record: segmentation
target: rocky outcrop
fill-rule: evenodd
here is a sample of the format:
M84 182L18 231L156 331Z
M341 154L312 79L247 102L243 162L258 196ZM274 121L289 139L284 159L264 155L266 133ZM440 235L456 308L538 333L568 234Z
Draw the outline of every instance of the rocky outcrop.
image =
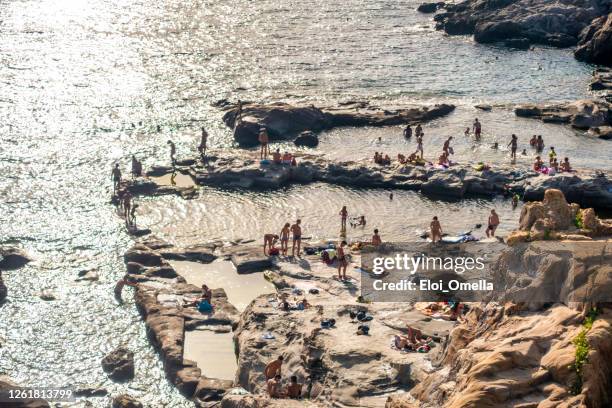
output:
M546 189L543 201L528 202L522 207L519 224L519 229L508 236L507 241L511 246L518 242L542 240L563 240L569 238L573 240L587 240L591 238L612 236L612 224L599 219L592 209L581 209L578 204L568 204L562 191L555 189Z
M283 103L272 104L243 104L242 120L236 124L237 106L228 109L223 118L224 123L234 131L234 139L242 147L254 146L258 144L258 135L261 128L266 128L271 140L287 140L304 131L319 132L323 130L341 126L387 126L432 120L446 115L455 109L453 105L444 104L427 107L403 107L391 109L383 109L363 103L346 104L338 108L320 108L313 106L295 106Z
M444 8L445 4L444 2L433 2L431 3L423 3L421 4L417 7L417 11L423 13L433 13L442 8Z
M212 295L212 303L214 307L214 314L202 314L193 306L182 306L186 302L191 302L201 296L201 289L193 285L185 283L185 279L176 272L166 259L185 260L204 262L210 262L217 258L213 253L215 245L200 245L179 249L155 239L149 239L136 244L125 253L124 258L129 276L136 284L135 298L137 307L144 318L150 339L159 350L168 379L186 396L195 398L200 383L205 380L214 380L203 377L200 369L195 362L183 358L185 330L192 330L200 326L226 327L229 332L236 325L238 313L235 307L228 302L226 293L221 289L214 289ZM208 383L210 392L200 391L207 396L208 401L220 399L220 392L213 393L210 389L214 383ZM218 384L228 385L222 382Z
M0 403L3 408L51 408L48 402L44 400L40 399L30 399L17 402L12 402L4 401ZM19 388L19 385L6 376L0 374L0 391L7 391L7 390Z
M525 117L539 119L548 123L555 123L568 124L575 128L588 130L612 125L612 104L605 101L597 100L580 100L572 103L550 104L528 104L520 105L515 108L515 114L520 117Z
M581 330L582 314L563 305L558 305L544 312L516 312L516 304L501 305L491 304L484 306L474 305L465 322L452 331L443 361L445 368L437 370L410 392L422 405L448 407L545 406L578 406L601 407L608 406L610 399L607 389L610 385L610 363L603 364L605 368L601 373L596 371L612 348L611 342L601 342L601 337L612 335L612 316L608 310L599 317L587 335L590 347L589 361L596 364L587 364L583 377L590 379L575 396L572 392L578 376L574 367L575 349L572 341ZM393 405L406 408L411 405ZM388 404L393 404L394 396Z
M580 34L578 45L574 54L576 59L596 64L612 66L612 13L599 17L593 20L590 25L584 28Z
M21 268L31 261L30 257L22 250L18 248L8 247L0 247L0 269L5 270L9 270Z
M112 408L143 408L143 404L135 398L127 394L123 394L113 398L112 404Z
M493 1L473 0L467 0L459 3L446 5L446 12L435 15L436 27L452 35L474 34L474 38L477 42L488 43L519 40L523 43L543 44L558 47L565 47L572 46L578 43L582 30L589 26L594 19L609 12L609 7L606 3L593 0L573 0L559 1L537 0L497 0Z
M301 133L300 133L296 139L294 140L294 144L298 146L312 147L316 147L319 143L317 135L310 131L305 131Z
M422 191L426 194L442 197L462 198L468 196L489 196L504 192L505 185L509 185L517 192L526 192L528 200L543 199L545 188L557 188L565 192L569 200L584 206L604 208L612 204L612 184L609 174L604 173L600 175L582 172L546 176L526 169L520 170L510 166L499 166L493 170L477 171L470 165L456 165L444 170L429 166L404 165L396 162L388 166L382 166L367 160L339 162L331 161L321 156L305 154L298 156L298 166L271 165L262 165L256 157L247 153L233 152L231 156L210 154L208 167L204 170L195 169L194 176L198 184L205 185L241 188L279 188L292 184L317 182L373 188L390 188Z
M112 379L116 381L125 381L133 379L134 375L134 353L123 347L119 347L103 358L102 363L102 368L108 375Z

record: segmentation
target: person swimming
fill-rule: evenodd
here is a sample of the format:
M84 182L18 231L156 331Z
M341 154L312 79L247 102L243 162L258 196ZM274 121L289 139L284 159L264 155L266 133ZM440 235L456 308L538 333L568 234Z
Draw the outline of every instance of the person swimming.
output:
M561 171L566 172L571 172L572 170L572 168L570 164L569 159L568 157L565 157L563 162L560 165Z

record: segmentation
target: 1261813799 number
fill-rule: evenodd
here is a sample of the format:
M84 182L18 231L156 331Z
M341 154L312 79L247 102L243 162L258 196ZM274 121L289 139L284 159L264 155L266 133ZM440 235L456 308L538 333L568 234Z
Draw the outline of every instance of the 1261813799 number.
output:
M71 402L76 400L74 391L72 389L63 387L17 387L11 388L0 389L0 403L11 402L24 402L30 400L35 400L40 399L49 401L66 402Z

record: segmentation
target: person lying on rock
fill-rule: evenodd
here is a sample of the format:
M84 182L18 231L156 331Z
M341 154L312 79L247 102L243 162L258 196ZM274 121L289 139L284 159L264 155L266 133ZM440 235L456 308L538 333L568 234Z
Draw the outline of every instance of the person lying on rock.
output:
M297 399L301 398L302 390L303 385L297 382L297 376L293 375L290 379L290 384L287 386L286 390L286 394L289 398L293 399Z
M285 391L282 388L281 375L277 375L267 381L267 389L268 395L272 398L285 398L287 395Z
M263 249L264 255L272 255L273 250L276 250L275 245L277 241L279 238L279 236L275 234L265 234L264 237L264 242ZM266 248L268 248L268 252L266 252Z
M280 380L281 371L283 360L283 356L279 355L277 359L267 364L264 370L264 375L267 381L268 380L272 379L278 376L279 378L279 382Z
M280 149L276 149L272 156L273 163L277 164L281 164L282 162L281 156Z

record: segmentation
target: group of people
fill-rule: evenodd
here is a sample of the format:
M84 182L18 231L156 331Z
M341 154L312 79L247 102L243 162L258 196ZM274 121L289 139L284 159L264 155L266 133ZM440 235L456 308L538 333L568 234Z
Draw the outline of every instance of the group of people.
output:
M111 176L113 183L113 194L116 198L119 209L123 215L126 225L128 228L136 225L136 210L139 206L133 203L133 197L129 190L125 189L121 189L122 178L122 174L118 164L116 163L111 172ZM142 166L134 156L132 156L132 176L138 176L142 171Z
M281 156L280 149L276 149L274 153L272 153L272 159L273 163L278 164L296 166L297 164L295 157L290 153L286 151L285 151Z
M301 220L297 219L293 225L289 223L285 223L279 234L264 234L264 240L263 251L265 256L282 254L283 256L287 256L288 252L288 245L290 234L292 237L292 251L291 256L294 257L297 248L297 256L300 257L301 253L301 243L302 237ZM274 245L280 240L281 247L280 250Z
M534 160L533 167L534 171L552 176L560 172L571 172L573 171L568 157L565 157L563 161L559 163L557 158L557 154L553 147L550 148L548 165L547 167L539 154Z
M486 235L488 238L495 237L495 233L497 229L500 224L500 218L495 209L492 209L488 218L487 223ZM430 232L429 236L432 242L435 243L441 241L443 234L443 230L440 222L437 216L434 216L430 224Z
M267 393L272 398L284 398L297 399L301 398L303 385L298 382L297 376L293 375L290 378L289 384L283 387L281 371L283 362L283 356L281 355L275 360L267 364L264 370L264 374L266 381Z

